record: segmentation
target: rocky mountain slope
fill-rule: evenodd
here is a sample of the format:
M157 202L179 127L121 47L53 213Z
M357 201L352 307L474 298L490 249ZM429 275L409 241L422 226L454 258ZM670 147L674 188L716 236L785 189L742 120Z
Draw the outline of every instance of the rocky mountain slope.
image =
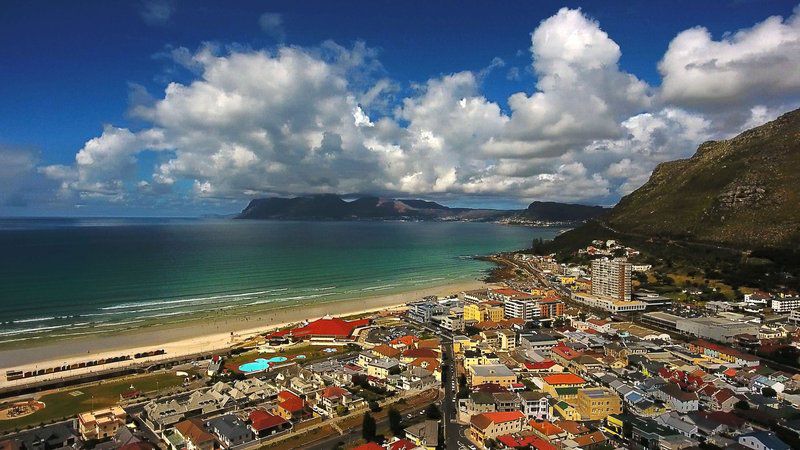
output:
M664 163L657 166L646 184L621 200L604 220L605 224L618 231L651 236L675 237L691 241L716 243L741 248L797 248L800 244L800 110L794 110L771 122L744 132L732 139L702 144L691 158Z

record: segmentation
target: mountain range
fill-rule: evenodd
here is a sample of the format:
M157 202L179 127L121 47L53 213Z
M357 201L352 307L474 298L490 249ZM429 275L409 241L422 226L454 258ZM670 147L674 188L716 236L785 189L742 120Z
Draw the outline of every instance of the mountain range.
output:
M609 210L603 207L549 202L533 202L524 210L475 209L469 208L451 208L435 202L417 199L394 199L369 196L357 198L349 201L338 195L332 194L321 194L288 198L274 197L252 200L248 205L237 217L239 219L284 220L402 220L479 221L540 222L580 222L603 215Z

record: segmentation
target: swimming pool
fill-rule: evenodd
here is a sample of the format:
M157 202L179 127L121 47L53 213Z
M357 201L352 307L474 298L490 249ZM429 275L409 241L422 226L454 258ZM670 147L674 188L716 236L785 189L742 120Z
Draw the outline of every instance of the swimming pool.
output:
M287 361L287 358L282 356L278 356L267 359L259 358L252 362L243 364L239 366L239 370L247 373L254 372L263 371L269 368L270 364L274 363L278 363Z

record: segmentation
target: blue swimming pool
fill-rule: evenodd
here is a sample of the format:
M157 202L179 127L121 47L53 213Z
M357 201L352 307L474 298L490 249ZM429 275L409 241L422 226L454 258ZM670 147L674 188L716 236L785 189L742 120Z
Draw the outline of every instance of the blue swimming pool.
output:
M287 358L282 356L277 356L267 359L259 358L252 362L243 364L239 366L239 370L246 373L263 371L269 368L270 364L274 363L278 363L287 361Z

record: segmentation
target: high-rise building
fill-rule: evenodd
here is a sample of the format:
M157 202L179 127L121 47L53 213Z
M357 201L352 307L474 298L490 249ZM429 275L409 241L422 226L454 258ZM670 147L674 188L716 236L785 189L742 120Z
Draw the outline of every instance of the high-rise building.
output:
M592 270L591 291L592 295L608 297L623 301L630 301L632 297L632 265L628 262L626 258L617 258L613 259L601 258L592 261Z
M541 309L539 306L539 302L535 298L528 296L529 297L513 298L506 301L504 307L505 318L515 318L522 319L526 321L532 321L540 317L541 313Z

